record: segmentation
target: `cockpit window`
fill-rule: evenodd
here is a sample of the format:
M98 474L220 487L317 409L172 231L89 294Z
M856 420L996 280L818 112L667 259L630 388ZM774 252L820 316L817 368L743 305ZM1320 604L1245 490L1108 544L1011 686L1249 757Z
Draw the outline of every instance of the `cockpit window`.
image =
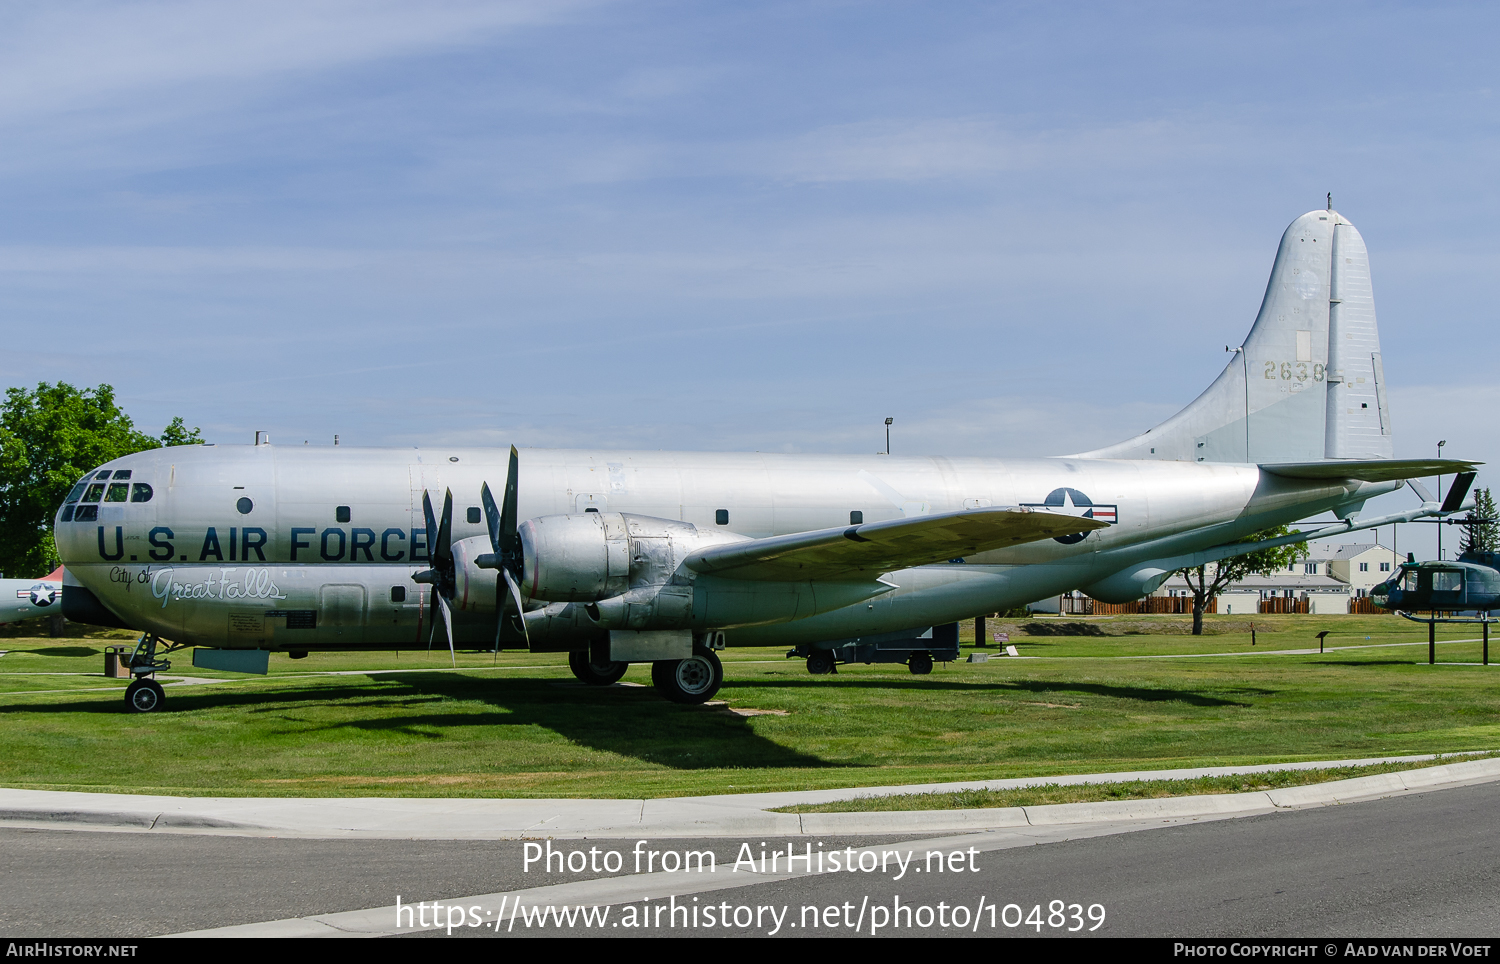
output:
M132 476L132 470L127 469L115 470L112 477L116 480L129 480Z
M98 502L102 496L106 487L105 485L98 483L93 483L88 486L87 491L82 500L84 502L91 503Z
M87 487L87 482L80 482L71 490L65 500L66 503L74 503L78 501Z
M106 480L110 478L111 474L110 470L101 470L96 475L97 480Z
M1401 588L1407 592L1416 592L1418 583L1418 571L1414 569L1409 569L1404 571L1401 577Z
M114 483L109 485L104 500L106 502L126 502L128 498L129 483Z
M149 502L154 494L151 485L144 483L138 482L133 484L133 489L131 498L131 502L136 503L140 503Z

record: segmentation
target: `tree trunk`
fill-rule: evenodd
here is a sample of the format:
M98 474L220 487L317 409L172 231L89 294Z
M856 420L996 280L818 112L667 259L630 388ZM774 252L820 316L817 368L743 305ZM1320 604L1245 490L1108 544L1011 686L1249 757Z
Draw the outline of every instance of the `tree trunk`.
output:
M1193 608L1193 612L1192 635L1199 636L1203 634L1203 617L1206 606L1205 601L1201 596L1195 594Z

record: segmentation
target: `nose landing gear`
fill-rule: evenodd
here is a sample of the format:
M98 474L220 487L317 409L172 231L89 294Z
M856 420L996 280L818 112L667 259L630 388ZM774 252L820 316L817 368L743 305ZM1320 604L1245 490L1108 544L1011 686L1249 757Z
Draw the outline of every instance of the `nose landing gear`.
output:
M163 704L165 699L163 688L154 679L142 678L134 681L126 688L125 701L130 711L140 713L153 712Z
M170 669L171 662L158 657L157 647L160 640L155 634L147 633L142 636L129 660L130 671L137 678L126 688L125 701L128 712L145 713L159 711L165 703L164 689L153 677L156 672ZM169 644L162 652L169 652L183 647Z

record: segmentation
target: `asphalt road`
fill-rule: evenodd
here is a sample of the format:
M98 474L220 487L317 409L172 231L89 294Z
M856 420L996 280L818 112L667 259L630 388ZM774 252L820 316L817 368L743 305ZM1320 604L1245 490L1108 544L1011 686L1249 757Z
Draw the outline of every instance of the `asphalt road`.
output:
M981 853L957 870L918 872L923 853L902 880L889 873L836 873L733 888L676 899L681 910L673 927L669 901L658 926L622 927L632 911L638 924L663 901L613 907L605 927L516 925L513 934L621 936L764 935L866 936L885 913L884 934L964 936L1057 936L1077 927L1077 936L1378 937L1493 937L1500 934L1500 787L1490 784L1347 805L1192 824ZM496 893L604 875L523 873L521 842L340 841L66 831L2 830L0 844L4 881L0 934L6 937L141 936L392 904L396 893L410 899ZM655 841L663 849L713 849L722 865L734 861L740 840ZM899 851L901 838L827 839L824 851L876 843ZM633 841L558 841L567 849L606 848L629 852ZM495 929L459 927L453 935L497 937ZM767 848L808 845L803 839L765 842ZM1096 906L1104 908L1102 926L1087 915ZM1038 905L1040 928L1023 922Z

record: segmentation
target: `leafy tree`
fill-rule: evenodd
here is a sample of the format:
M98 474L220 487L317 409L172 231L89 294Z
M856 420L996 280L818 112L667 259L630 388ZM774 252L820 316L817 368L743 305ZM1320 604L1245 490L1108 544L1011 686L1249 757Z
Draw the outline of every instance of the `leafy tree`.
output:
M1179 570L1194 594L1192 634L1201 636L1203 628L1203 616L1209 602L1231 584L1251 575L1267 575L1286 568L1308 555L1306 541L1250 552L1213 563ZM1293 534L1287 525L1254 533L1243 543L1254 543Z
M1494 552L1500 549L1500 519L1496 513L1496 506L1489 488L1475 489L1475 507L1466 514L1460 547L1462 553L1475 552Z
M54 385L43 382L33 391L10 387L0 408L0 571L19 577L47 573L60 563L51 534L52 518L69 490L83 473L113 459L142 450L175 444L202 444L200 429L188 430L180 417L173 419L159 439L137 430L129 416L117 406L111 385L84 390L61 382Z

